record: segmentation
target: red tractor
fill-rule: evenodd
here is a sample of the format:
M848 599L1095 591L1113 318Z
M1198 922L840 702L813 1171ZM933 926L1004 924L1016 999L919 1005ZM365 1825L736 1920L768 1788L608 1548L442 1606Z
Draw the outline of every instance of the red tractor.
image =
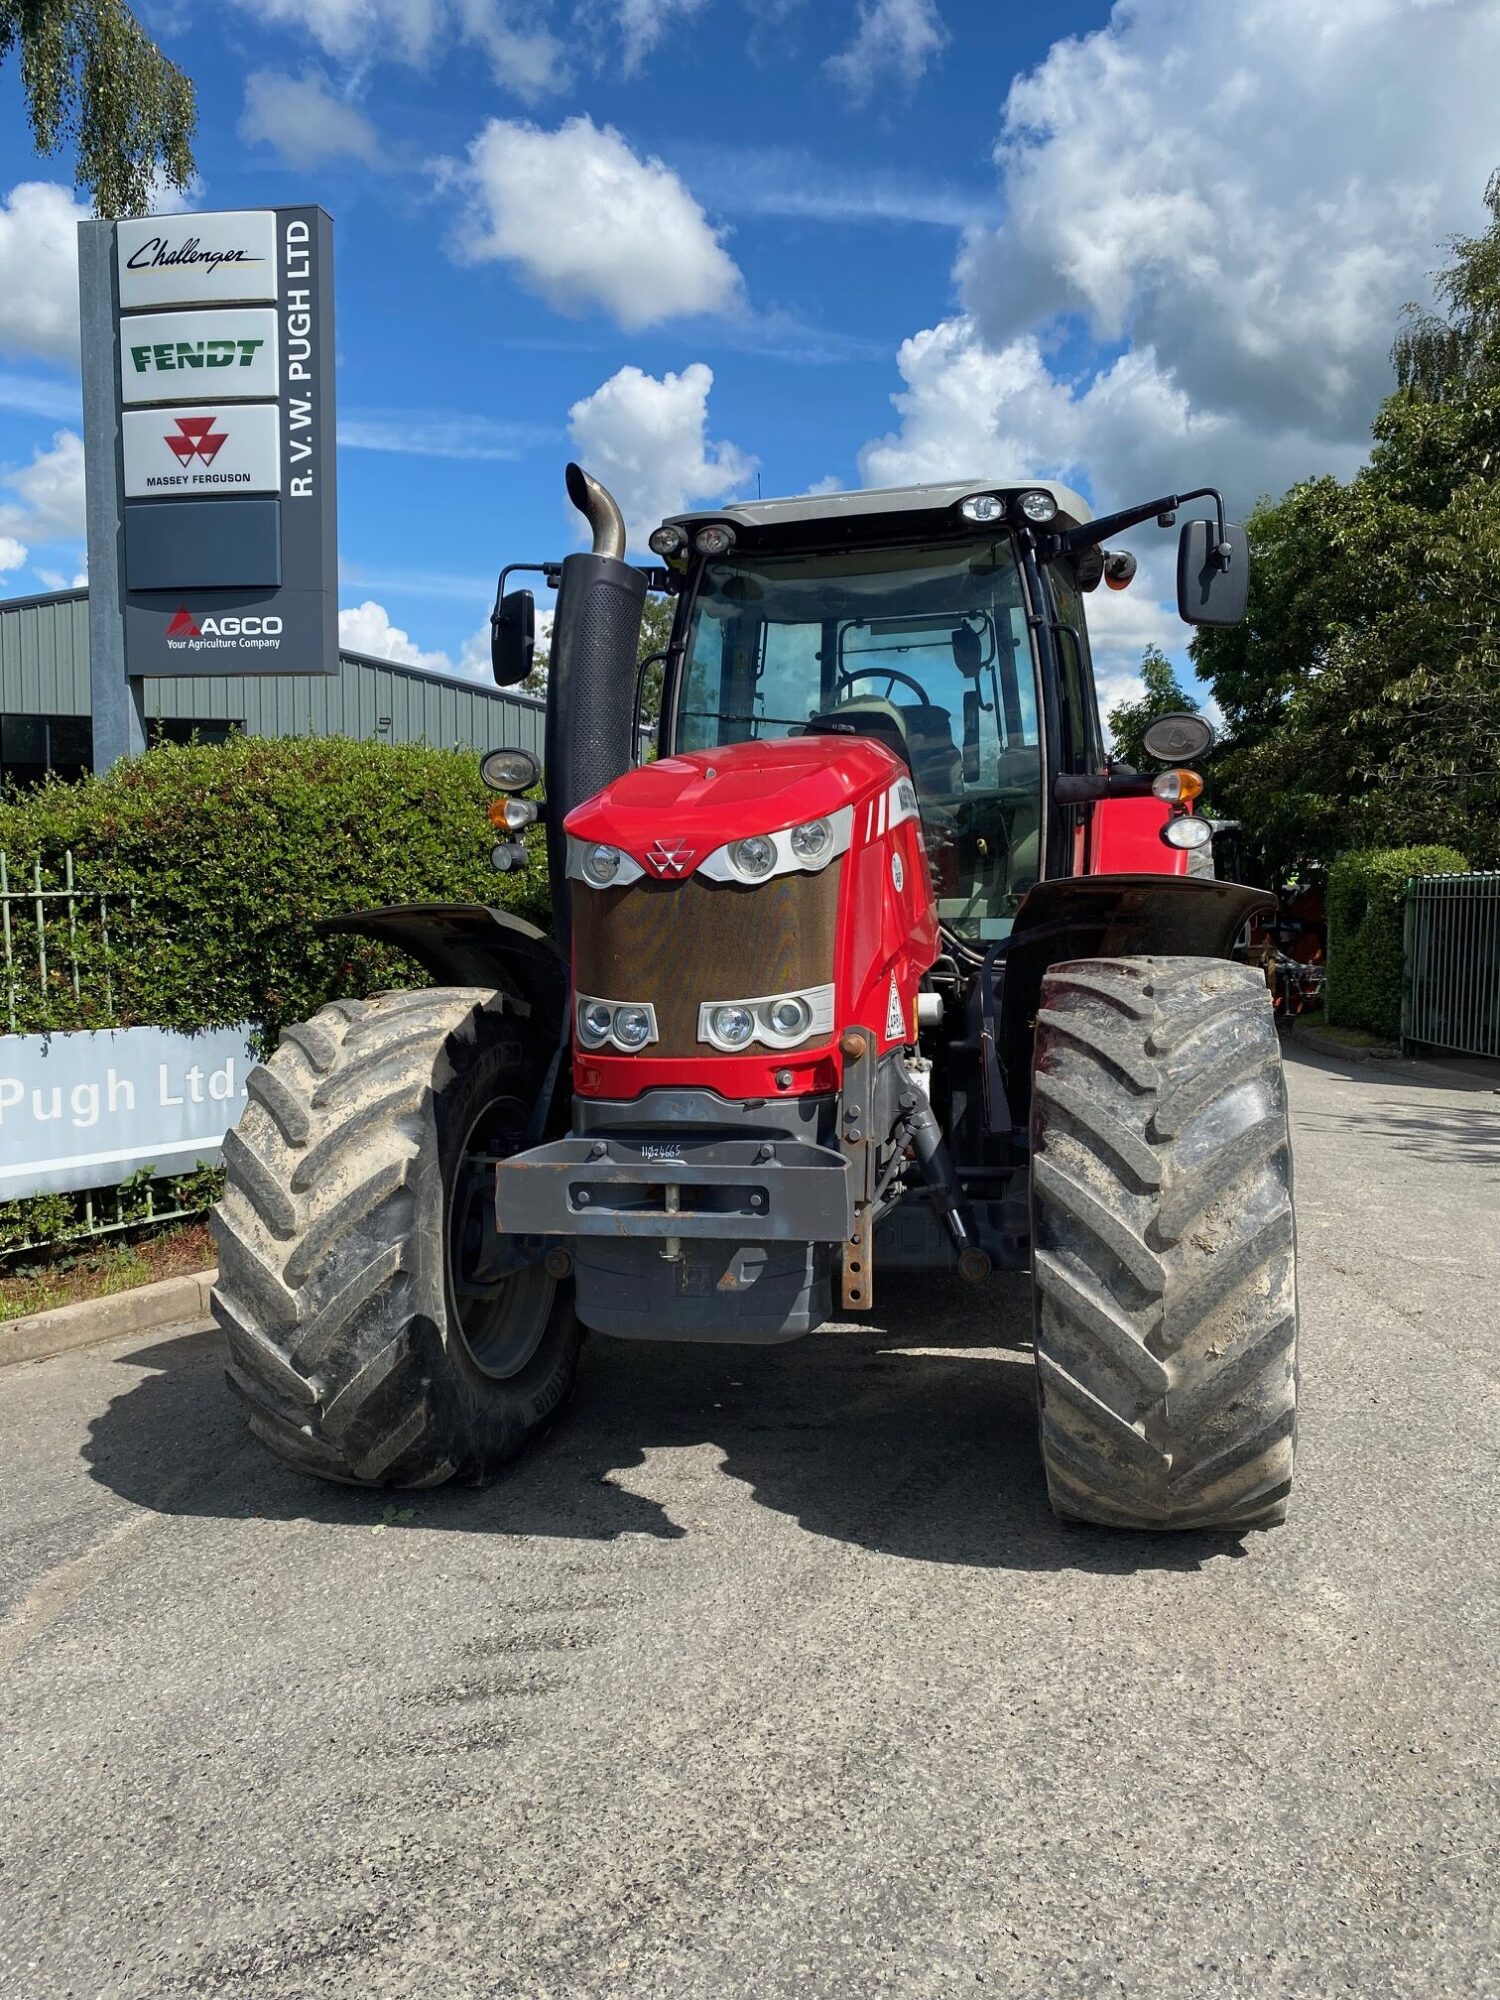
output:
M738 505L668 520L649 538L660 567L630 565L619 508L576 466L568 491L593 528L594 550L542 568L560 583L548 683L545 807L535 806L536 761L504 749L484 759L496 824L518 831L543 812L555 919L551 936L498 909L450 904L350 913L330 926L395 942L426 966L434 988L333 1003L284 1035L226 1146L216 1310L252 1429L291 1466L346 1483L415 1487L491 1477L569 1395L585 1331L646 1340L782 1342L872 1307L880 1271L944 1269L982 1287L997 1266L1031 1269L1042 1455L1059 1516L1130 1529L1252 1529L1284 1518L1294 1458L1296 1309L1290 1151L1278 1043L1263 975L1232 952L1266 897L1213 876L1192 762L1212 739L1196 716L1163 717L1148 740L1158 776L1112 767L1100 732L1083 608L1087 592L1133 566L1105 540L1201 499L1179 536L1179 609L1190 623L1233 623L1244 613L1248 547L1210 489L1099 518L1057 484L949 484ZM639 761L637 644L647 588L675 597L656 761ZM514 684L531 666L532 597L502 579L494 620L496 679ZM525 860L513 836L496 847L497 868Z

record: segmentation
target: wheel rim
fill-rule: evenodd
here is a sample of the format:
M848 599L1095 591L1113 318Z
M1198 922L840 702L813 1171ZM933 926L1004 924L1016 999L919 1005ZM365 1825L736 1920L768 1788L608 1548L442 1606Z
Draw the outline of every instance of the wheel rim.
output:
M469 1124L448 1198L446 1238L446 1272L452 1324L473 1365L490 1379L505 1380L521 1372L536 1354L551 1316L557 1286L542 1262L545 1245L534 1239L501 1239L512 1251L514 1268L501 1276L479 1268L480 1249L493 1241L493 1178L482 1162L514 1153L521 1145L530 1108L517 1098L501 1097L484 1106Z

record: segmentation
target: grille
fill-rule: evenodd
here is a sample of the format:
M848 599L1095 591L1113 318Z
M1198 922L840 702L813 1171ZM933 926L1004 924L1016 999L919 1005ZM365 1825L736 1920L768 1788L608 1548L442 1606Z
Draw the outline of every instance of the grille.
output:
M664 1057L713 1054L696 1036L700 1004L789 991L828 983L833 979L835 932L843 858L816 874L791 874L754 886L710 882L694 875L677 882L643 879L618 889L596 890L574 884L573 942L576 989L593 997L651 1002L656 1008L659 1036L650 1053ZM745 1052L764 1051L764 1045L752 1040Z

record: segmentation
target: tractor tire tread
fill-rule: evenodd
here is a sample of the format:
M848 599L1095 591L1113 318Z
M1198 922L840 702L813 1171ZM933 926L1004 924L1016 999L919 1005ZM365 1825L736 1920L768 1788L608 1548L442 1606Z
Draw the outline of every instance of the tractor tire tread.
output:
M1058 965L1045 974L1038 1017L1032 1143L1035 1336L1043 1455L1053 1507L1062 1518L1143 1530L1247 1530L1285 1518L1296 1442L1295 1232L1285 1089L1272 1010L1259 970L1226 960L1144 958Z

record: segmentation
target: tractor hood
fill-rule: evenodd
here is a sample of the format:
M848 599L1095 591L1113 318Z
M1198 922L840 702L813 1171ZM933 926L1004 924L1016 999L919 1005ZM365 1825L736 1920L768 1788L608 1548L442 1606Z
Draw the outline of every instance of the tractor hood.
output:
M666 834L702 852L743 836L776 832L834 812L889 789L906 771L896 756L871 738L839 736L808 736L721 746L711 751L682 753L629 771L567 815L566 832L578 839L611 843L639 860L651 844Z

